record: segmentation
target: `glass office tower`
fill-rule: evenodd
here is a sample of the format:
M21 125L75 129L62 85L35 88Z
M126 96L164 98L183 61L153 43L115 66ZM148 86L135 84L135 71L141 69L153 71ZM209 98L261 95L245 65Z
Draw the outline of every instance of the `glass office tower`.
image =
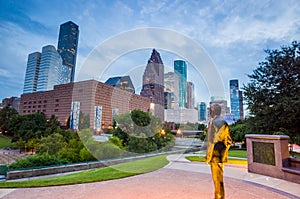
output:
M230 97L231 113L233 116L235 121L238 121L236 120L240 119L240 105L239 88L239 84L237 79L233 79L235 80L230 80Z
M62 80L62 71L64 70L64 66L63 66L61 57L60 56L53 45L49 45L42 47L42 52L41 57L39 74L38 75L37 88L36 92L51 90L53 89L54 85L58 85L61 84Z
M58 52L61 56L63 61L63 65L67 66L63 72L62 77L64 79L63 82L66 83L74 82L75 68L76 64L77 50L79 33L79 29L78 25L77 25L71 21L69 21L65 23L60 25L59 37L57 50Z
M181 60L175 60L174 63L174 71L177 75L179 79L179 101L179 107L187 107L187 66L185 61Z
M201 121L206 121L207 111L207 107L205 102L200 102L202 103L198 103L198 120Z
M170 98L170 107L168 108L175 109L173 108L178 108L178 95L179 89L178 76L173 72L169 72L164 74L164 92L170 93L171 97ZM165 96L168 97L168 95Z
M24 85L23 91L24 95L26 93L31 93L36 92L37 87L37 83L40 66L41 57L41 53L39 52L35 52L28 55L27 67L26 69Z

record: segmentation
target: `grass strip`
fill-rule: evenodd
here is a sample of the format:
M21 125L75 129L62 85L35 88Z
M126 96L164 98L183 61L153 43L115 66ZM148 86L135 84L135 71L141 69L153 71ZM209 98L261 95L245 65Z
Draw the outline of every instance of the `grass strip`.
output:
M247 151L245 150L240 150L232 149L234 150L230 150L229 149L228 154L230 157L234 157L247 158Z
M12 147L13 146L11 142L11 138L10 140L9 138L2 135L0 135L0 150L1 148Z
M0 182L0 188L14 188L37 187L55 186L62 185L66 185L87 183L103 181L116 179L123 178L136 175L150 172L156 170L164 166L169 163L166 158L166 154L161 156L158 156L130 162L120 164L108 167L89 170L67 175L54 177L44 178L34 180L20 181L4 182Z
M238 164L247 165L247 160L243 160L239 159L229 158L227 163L230 164ZM206 158L203 156L188 156L185 158L191 161L200 162L205 162Z

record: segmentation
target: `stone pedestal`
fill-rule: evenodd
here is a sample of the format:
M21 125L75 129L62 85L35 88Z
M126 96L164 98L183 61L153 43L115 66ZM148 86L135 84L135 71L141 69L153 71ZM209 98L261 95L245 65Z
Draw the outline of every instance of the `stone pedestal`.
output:
M248 171L251 172L269 176L277 178L285 179L285 175L283 170L282 170L284 162L288 161L289 157L288 140L290 136L278 135L274 135L252 134L248 134L246 135L248 162Z

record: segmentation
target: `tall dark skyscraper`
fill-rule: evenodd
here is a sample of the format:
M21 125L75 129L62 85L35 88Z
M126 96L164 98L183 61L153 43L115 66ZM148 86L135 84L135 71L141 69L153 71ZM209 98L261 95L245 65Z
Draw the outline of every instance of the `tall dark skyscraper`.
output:
M63 65L67 66L65 71L64 72L63 77L65 80L65 82L74 82L75 69L76 65L77 50L79 34L79 26L74 23L70 21L60 25L59 37L57 50L58 52L61 56L63 61Z
M143 83L141 92L141 96L147 97L151 99L151 101L154 105L154 107L150 107L150 109L155 109L153 110L149 110L152 112L163 120L164 120L164 66L161 58L159 53L154 49L153 49L152 53L145 70L143 77Z

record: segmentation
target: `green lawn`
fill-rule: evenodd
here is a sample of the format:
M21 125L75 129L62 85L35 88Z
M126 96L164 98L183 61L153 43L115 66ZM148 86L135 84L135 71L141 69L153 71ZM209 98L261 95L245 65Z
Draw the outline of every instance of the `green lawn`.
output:
M45 178L41 179L13 182L0 182L0 188L12 188L35 187L54 186L61 185L79 184L84 183L95 182L109 180L123 178L131 176L145 173L150 172L156 170L164 166L169 163L166 158L166 154L161 156L158 156L126 163L124 163L108 167L89 170L63 176Z
M232 164L240 164L247 165L247 160L236 159L234 158L229 158L227 163ZM205 162L205 159L207 159L203 156L187 156L186 158L191 161L201 162Z
M232 149L234 150L229 150L228 154L230 157L234 157L247 158L247 151L245 150L240 150Z
M2 135L0 135L0 150L1 148L12 147L11 139L8 138Z
M243 160L237 158L239 158L247 158L247 151L245 150L240 150L232 149L234 150L229 150L228 155L229 153L228 163L231 164L247 164L247 160ZM189 156L185 158L189 159L187 160L201 162L205 162L205 156ZM236 158L233 157L238 157Z

